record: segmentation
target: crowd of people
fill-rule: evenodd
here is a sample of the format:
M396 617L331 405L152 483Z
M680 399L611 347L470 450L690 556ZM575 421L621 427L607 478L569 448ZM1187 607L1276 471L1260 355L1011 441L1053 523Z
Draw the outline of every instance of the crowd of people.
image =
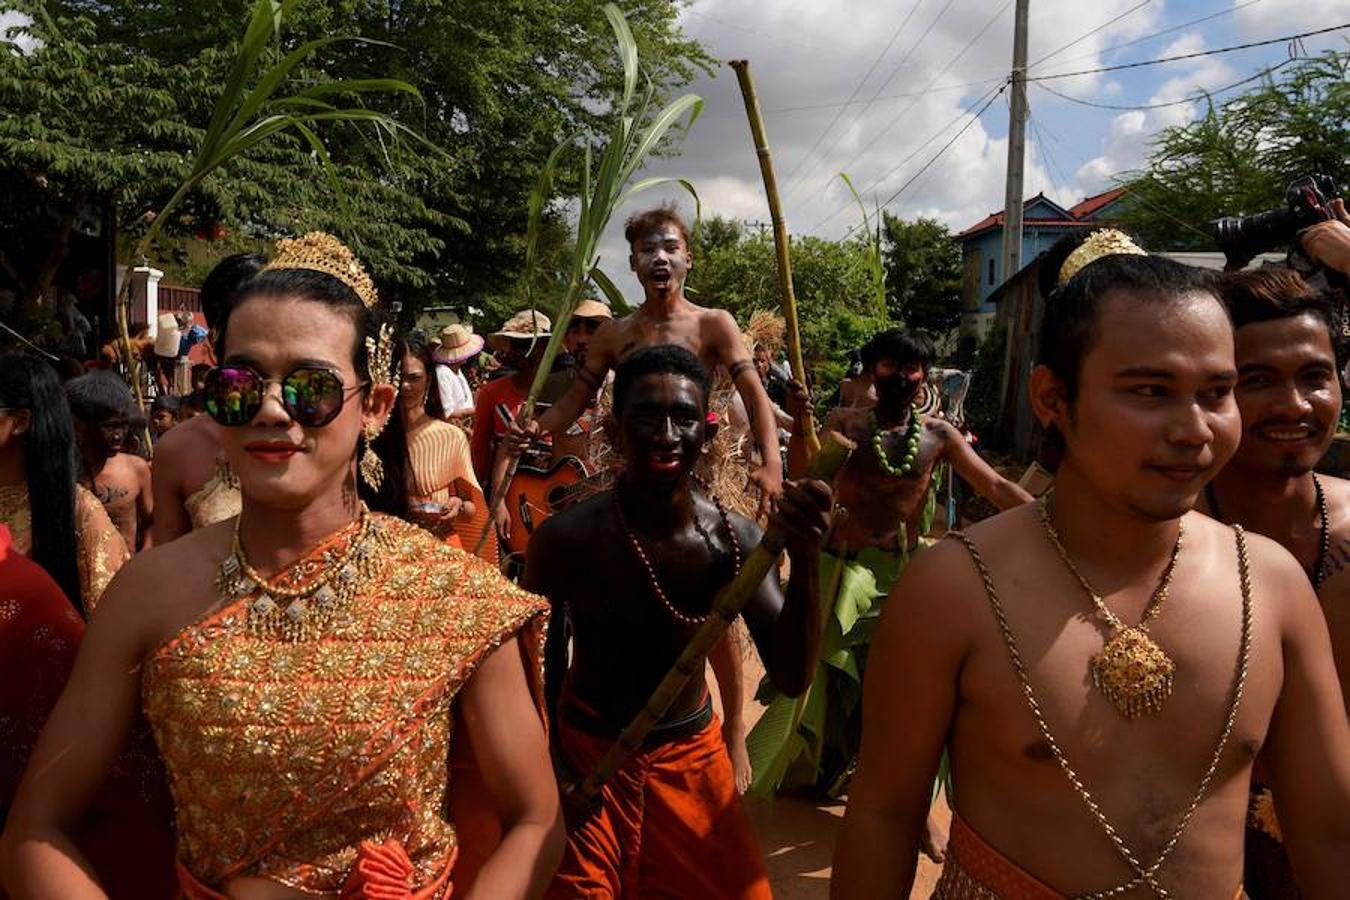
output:
M485 337L458 321L433 334L399 330L359 258L327 233L278 242L274 255L225 258L200 291L213 363L140 410L122 377L99 368L66 380L36 355L0 354L0 897L64 898L760 898L772 890L740 796L749 786L848 798L830 888L837 898L908 897L921 852L945 863L935 896L945 900L1084 897L1350 898L1350 481L1316 472L1342 414L1346 299L1283 268L1216 276L1147 252L1107 228L1068 237L1039 262L1045 306L1029 399L1056 461L1052 489L1037 496L992 467L957 424L920 408L935 353L926 337L895 328L874 335L828 411L725 311L691 304L683 291L693 261L679 213L666 206L633 216L625 232L644 303L625 317L587 299L568 316L562 355L548 362L549 316L523 309ZM747 586L743 625L687 661L767 530L786 554ZM935 539L936 494L951 474L1003 512ZM1350 217L1309 229L1303 247L1338 280L1350 273ZM747 737L742 668L750 651L764 664L767 712ZM853 451L833 478L816 477L815 412ZM700 478L719 435L740 429L737 477ZM952 805L950 829L931 814L939 793ZM538 380L537 416L520 414Z

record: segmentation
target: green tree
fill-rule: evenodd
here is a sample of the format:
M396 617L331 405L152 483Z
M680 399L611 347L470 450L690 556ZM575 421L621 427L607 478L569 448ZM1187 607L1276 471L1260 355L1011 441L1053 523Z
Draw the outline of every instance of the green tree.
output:
M1327 174L1344 188L1350 175L1350 82L1350 53L1330 51L1320 56L1295 62L1261 82L1257 88L1219 104L1209 101L1204 115L1188 124L1165 129L1156 139L1146 167L1122 178L1130 190L1120 219L1152 248L1212 250L1214 245L1205 223L1221 216L1248 214L1283 205L1285 189L1294 178L1311 173Z
M816 396L829 396L846 370L846 352L864 343L871 334L885 326L886 320L876 312L866 240L834 241L809 236L792 239L791 257L803 352L809 370L814 373ZM711 227L701 227L694 235L694 264L689 277L690 294L700 303L727 308L743 326L757 309L779 310L774 244L769 236L750 235L725 220L713 219Z
M936 337L954 330L960 324L962 267L960 248L945 225L927 217L908 222L884 212L883 238L888 312L892 319L909 327L925 331Z
M395 294L410 307L434 303L496 308L507 306L519 295L529 194L548 155L564 135L598 135L607 124L606 103L623 79L601 4L583 0L298 0L287 45L329 36L362 37L382 42L336 44L324 65L329 77L385 76L412 82L426 100L416 119L427 138L447 154L395 153L372 136L353 133L338 149L355 168L375 174L433 214L418 227L427 240L423 247L401 247L404 261L423 275L401 279ZM91 16L99 43L112 42L171 65L194 60L231 40L249 0L47 0L54 7ZM712 62L696 42L686 39L677 27L678 2L622 1L646 71L656 87L656 106ZM558 193L570 196L578 190L570 175L559 178ZM360 211L379 220L382 210L375 204ZM370 104L387 112L388 99L374 98ZM574 173L580 166L561 166L559 172Z

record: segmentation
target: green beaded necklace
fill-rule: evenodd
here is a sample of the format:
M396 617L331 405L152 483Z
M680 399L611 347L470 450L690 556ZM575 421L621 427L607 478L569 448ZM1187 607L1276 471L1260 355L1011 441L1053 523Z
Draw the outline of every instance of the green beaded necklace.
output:
M870 426L872 430L872 445L879 464L884 471L892 476L901 477L908 475L914 468L918 457L922 428L922 424L918 406L913 404L906 439L906 452L899 467L892 464L886 451L883 440L885 432L880 426L875 410L870 413Z

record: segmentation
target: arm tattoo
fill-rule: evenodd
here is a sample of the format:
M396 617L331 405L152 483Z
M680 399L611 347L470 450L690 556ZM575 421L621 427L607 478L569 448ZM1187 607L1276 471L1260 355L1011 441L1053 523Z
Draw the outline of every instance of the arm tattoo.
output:
M731 365L729 372L732 382L737 379L741 372L753 368L754 364L752 360L747 359L743 359Z

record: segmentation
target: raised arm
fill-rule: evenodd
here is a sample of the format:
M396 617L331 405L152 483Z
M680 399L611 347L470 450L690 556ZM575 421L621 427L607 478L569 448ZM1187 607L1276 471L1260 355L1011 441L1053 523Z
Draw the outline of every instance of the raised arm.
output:
M12 807L0 845L0 873L11 898L60 898L68 900L105 897L91 866L76 847L76 836L84 815L127 738L139 703L140 665L149 606L143 594L154 587L144 566L133 563L109 588L98 613L91 619L69 680L39 739Z
M761 491L759 514L763 515L782 493L783 469L775 415L772 403L754 365L735 320L729 313L723 310L715 310L712 317L711 337L715 346L717 358L728 371L749 416L752 433L762 458L762 465L750 471L750 479Z
M557 790L544 730L527 681L522 648L518 639L506 642L485 659L463 690L460 701L462 717L479 767L502 826L502 841L483 865L465 900L524 900L542 897L562 857L564 835Z
M1033 497L1017 484L1003 477L978 455L963 435L949 423L941 420L930 420L929 426L938 430L943 440L943 458L950 462L955 473L969 484L981 496L989 500L1000 510L1005 510L1033 501Z
M1350 861L1350 729L1332 657L1331 645L1325 620L1305 576L1294 560L1280 550L1276 574L1263 561L1259 541L1251 540L1255 582L1271 585L1268 593L1263 591L1282 619L1283 685L1264 748L1270 766L1271 785L1281 826L1302 896L1311 900L1344 898Z
M866 900L910 896L935 776L957 703L961 663L969 642L970 626L955 599L957 590L982 591L965 550L948 540L914 558L891 592L871 647L864 689L862 742L859 765L851 787L843 826L836 842L831 893L833 900Z

